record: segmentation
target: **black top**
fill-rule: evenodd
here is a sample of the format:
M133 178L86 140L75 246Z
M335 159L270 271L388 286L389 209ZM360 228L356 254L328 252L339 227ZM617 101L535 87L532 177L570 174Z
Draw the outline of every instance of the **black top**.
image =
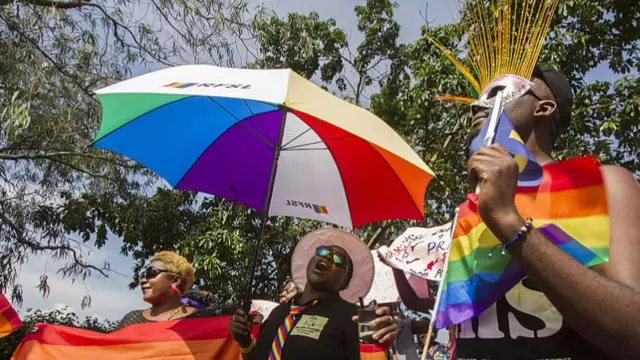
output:
M563 323L563 318L546 297L529 278L525 278L504 297L500 299L479 317L468 321L459 326L456 332L456 354L458 360L476 359L499 360L515 359L524 360L554 359L571 360L603 360L612 358L588 342L572 329Z
M114 331L131 325L143 323L156 322L148 319L143 316L143 310L135 310L126 314L118 324ZM206 310L197 310L185 317L178 318L174 320L198 318L203 317L218 316L213 310L204 309Z
M329 296L325 296L318 299L318 304L304 313L295 317L295 324L285 341L282 353L282 360L297 360L301 359L308 360L360 360L358 329L357 324L352 321L352 317L357 314L357 306L340 298L338 294ZM289 304L281 304L273 310L261 326L260 333L254 350L251 355L252 360L267 360L278 329L283 323L291 308Z

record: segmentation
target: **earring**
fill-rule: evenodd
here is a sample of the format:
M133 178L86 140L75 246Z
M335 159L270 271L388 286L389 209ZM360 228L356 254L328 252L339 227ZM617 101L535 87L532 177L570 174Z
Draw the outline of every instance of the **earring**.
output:
M171 291L176 295L180 295L180 292L177 287L173 282L171 285Z

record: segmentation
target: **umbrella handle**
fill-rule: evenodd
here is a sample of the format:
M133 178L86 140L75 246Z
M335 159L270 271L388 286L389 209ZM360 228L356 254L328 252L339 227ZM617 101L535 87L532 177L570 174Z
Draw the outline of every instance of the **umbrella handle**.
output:
M256 244L253 255L252 264L250 270L249 280L248 283L243 301L242 308L248 315L251 305L251 299L253 292L253 284L256 270L259 258L261 244L267 220L268 209L267 211L266 209L262 216L260 229L258 235Z

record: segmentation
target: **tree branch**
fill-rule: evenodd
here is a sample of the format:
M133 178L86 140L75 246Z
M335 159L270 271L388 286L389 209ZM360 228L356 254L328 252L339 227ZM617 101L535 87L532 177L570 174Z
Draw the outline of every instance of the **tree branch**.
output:
M48 54L41 48L37 42L23 32L16 26L12 24L5 18L0 15L0 19L2 19L10 30L14 31L24 39L30 44L50 63L63 75L68 78L77 86L88 96L93 100L97 102L97 100L89 90L78 82L76 78L69 73Z
M44 0L23 0L19 2L21 2L37 6L48 7L52 7L60 9L68 9L79 8L83 6L88 5L90 0L83 1L83 0L66 1Z
M390 227L391 223L392 222L386 221L379 227L378 228L367 244L370 249L377 244L382 234Z
M50 153L22 154L10 154L2 153L0 148L0 159L3 160L13 160L11 161L25 160L48 159L54 161L59 161L53 158L60 156L77 156L89 158L97 160L109 162L115 165L131 169L134 169L138 166L130 164L122 163L109 158L96 155L88 153L83 153L68 151L61 151Z
M17 242L27 247L34 252L43 251L61 251L71 253L75 264L83 268L94 270L109 279L109 274L106 273L105 270L86 263L81 260L76 250L66 245L41 245L36 242L28 240L23 234L23 231L10 219L2 212L0 212L0 220L6 225L15 233Z
M463 121L456 121L456 122L452 131L447 136L443 145L443 146L439 147L438 149L433 155L429 161L430 164L434 164L440 155L443 150L443 149L447 149L449 143L452 139L454 135L456 135L462 122ZM424 157L423 155L423 160L426 156L426 152Z
M30 155L26 154L22 155L0 154L0 159L5 160L25 160L46 159L60 164L68 167L79 172L87 175L91 177L98 178L111 182L118 185L118 181L114 179L104 175L87 170L63 160L55 158L56 156L67 155L76 155L83 156L79 153L68 152L57 152L59 153L43 154L34 154ZM86 157L95 157L94 155L86 154ZM102 158L101 160L107 160Z
M108 20L110 20L114 27L114 37L123 45L129 47L133 47L121 38L118 34L117 29L120 28L124 29L132 38L137 47L156 61L164 65L168 66L172 66L179 65L161 59L156 55L151 53L146 47L142 45L133 32L126 26L118 21L112 16L101 6L97 4L91 3L86 3L85 5L97 8Z

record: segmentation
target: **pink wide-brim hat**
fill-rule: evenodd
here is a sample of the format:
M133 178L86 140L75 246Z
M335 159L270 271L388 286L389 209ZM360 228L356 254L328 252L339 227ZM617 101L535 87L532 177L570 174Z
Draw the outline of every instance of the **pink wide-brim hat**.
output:
M295 283L300 289L304 289L307 279L307 267L309 262L314 255L317 247L322 246L338 246L344 249L349 255L353 264L353 275L347 289L341 291L340 296L345 300L353 303L357 302L360 297L364 298L370 290L373 284L375 271L373 258L371 252L366 244L353 234L334 228L327 228L314 231L306 235L300 240L293 253L291 265L292 277Z

